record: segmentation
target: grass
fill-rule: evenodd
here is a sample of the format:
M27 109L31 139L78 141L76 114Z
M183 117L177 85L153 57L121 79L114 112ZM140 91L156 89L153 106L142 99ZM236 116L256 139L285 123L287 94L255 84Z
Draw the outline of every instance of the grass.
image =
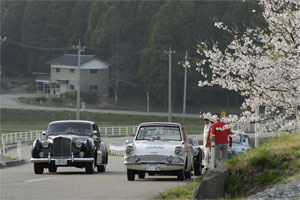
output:
M175 187L170 189L165 192L159 194L155 199L173 200L174 199L193 199L194 192L197 190L202 180L202 178L197 178L196 180L191 183L188 184L182 187Z
M283 135L269 140L259 147L252 150L246 153L231 159L227 161L227 165L229 168L229 177L225 184L226 195L229 199L234 198L241 198L262 191L275 184L286 183L300 179L300 130L296 133Z
M2 108L0 110L1 118L0 122L1 122L0 132L28 131L35 130L43 130L47 129L48 123L52 121L59 120L76 119L76 112L68 111L59 111L39 110L17 109L10 109ZM96 122L100 126L136 126L143 122L160 121L160 122L169 120L168 118L163 116L155 116L133 115L122 114L102 113L81 112L81 120L88 120ZM181 123L185 128L188 133L198 133L202 132L203 128L203 121L199 118L187 118L183 119L178 117L173 117L173 121L176 122Z

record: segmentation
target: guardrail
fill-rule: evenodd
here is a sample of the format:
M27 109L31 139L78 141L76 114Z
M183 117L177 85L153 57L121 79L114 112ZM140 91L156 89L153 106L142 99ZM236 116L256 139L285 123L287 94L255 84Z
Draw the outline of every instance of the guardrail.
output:
M108 135L135 135L137 128L137 126L122 126L118 127L99 127L99 130L101 134Z
M3 133L1 137L1 143L2 145L9 144L15 144L19 142L17 141L27 142L34 141L34 140L42 137L42 132L46 130L38 130L36 131L19 132L9 133ZM118 135L134 135L137 129L137 126L122 126L120 127L99 127L99 130L101 134L106 135L113 135L111 136Z

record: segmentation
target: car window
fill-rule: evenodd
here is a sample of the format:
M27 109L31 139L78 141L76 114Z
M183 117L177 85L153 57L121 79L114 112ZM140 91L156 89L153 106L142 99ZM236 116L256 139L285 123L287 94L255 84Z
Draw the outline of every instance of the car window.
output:
M64 123L55 123L50 125L48 130L48 134L51 135L71 134L78 135L92 135L91 125L87 123L79 123L68 122Z
M140 128L137 135L136 140L168 140L181 141L181 137L180 130L178 127L160 126L149 126L146 127L140 127Z
M241 136L238 134L233 134L232 137L232 143L240 144L241 140Z

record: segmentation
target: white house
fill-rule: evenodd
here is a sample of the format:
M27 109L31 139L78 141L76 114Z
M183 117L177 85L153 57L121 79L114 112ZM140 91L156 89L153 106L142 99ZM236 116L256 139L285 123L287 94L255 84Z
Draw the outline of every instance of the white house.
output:
M78 64L77 66L78 59L77 55L70 54L66 54L55 58L47 62L47 64L50 64L50 78L49 82L42 80L36 80L36 83L41 85L41 83L44 84L42 88L51 88L49 90L49 94L60 94L69 91L73 91L77 90L78 82ZM81 55L80 60L81 60L80 71L80 90L83 91L95 92L96 93L107 96L109 87L109 75L108 73L109 63L95 57L95 55ZM47 93L45 90L42 92Z

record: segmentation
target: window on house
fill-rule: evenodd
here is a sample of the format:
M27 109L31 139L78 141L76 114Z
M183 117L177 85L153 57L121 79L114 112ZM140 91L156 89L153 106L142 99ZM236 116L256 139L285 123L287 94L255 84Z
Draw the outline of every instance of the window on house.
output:
M90 85L90 90L93 91L98 90L98 85Z
M90 74L97 74L98 73L98 69L90 69Z
M74 85L70 85L70 90L74 90L75 88L75 86Z
M70 69L70 73L74 73L75 70L74 69Z
M56 72L60 72L60 68L56 68Z

